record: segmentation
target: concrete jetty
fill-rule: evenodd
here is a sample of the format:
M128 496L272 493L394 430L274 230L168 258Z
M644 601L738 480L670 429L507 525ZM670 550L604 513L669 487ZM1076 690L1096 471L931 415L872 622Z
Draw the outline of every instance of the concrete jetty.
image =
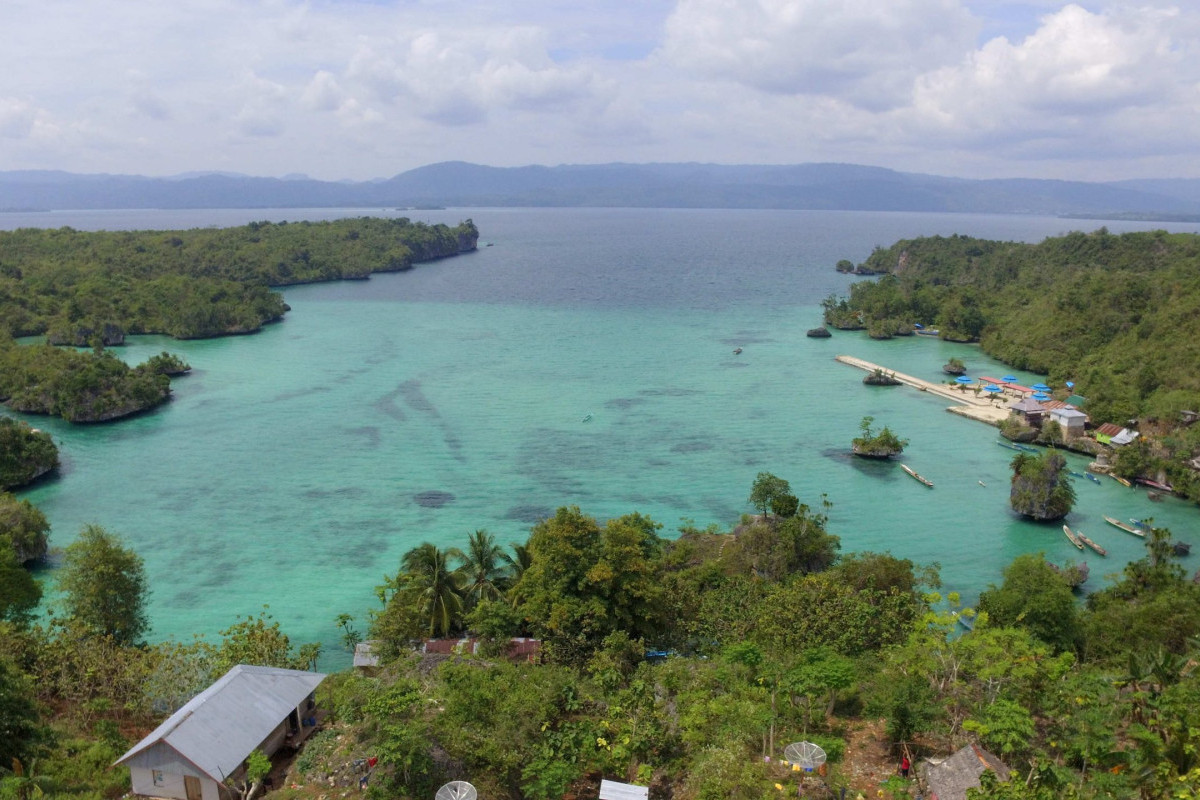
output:
M849 355L837 355L835 361L870 372L878 370L893 376L901 383L955 402L956 404L945 409L950 412L995 426L1009 415L1012 400L1004 399L1000 400L987 393L975 394L974 390L959 386L932 382L894 371L873 363Z

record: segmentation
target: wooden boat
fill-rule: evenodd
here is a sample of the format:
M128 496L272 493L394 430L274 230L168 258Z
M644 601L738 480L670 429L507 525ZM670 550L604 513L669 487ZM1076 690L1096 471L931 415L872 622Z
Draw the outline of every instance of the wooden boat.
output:
M964 611L959 611L954 614L957 624L961 626L968 631L973 631L975 626L974 619L965 615Z
M933 488L934 484L930 481L919 474L906 465L905 464L901 464L902 469L913 478L928 487Z
M1017 451L1021 451L1023 449L1016 445L1002 440L997 440L996 443L1000 446Z
M1136 536L1144 538L1145 532L1132 525L1120 521L1114 518L1108 516L1104 516L1104 520L1108 523L1126 532Z
M1150 488L1169 493L1173 492L1173 487L1167 484L1155 480L1143 478L1139 478L1135 481L1140 485L1146 486Z
M1077 549L1082 550L1084 549L1084 544L1079 538L1065 523L1062 527L1064 533L1068 539Z
M1112 473L1109 473L1109 476L1118 482L1127 487L1132 488L1133 484L1128 480L1122 477L1116 475Z
M1085 545L1097 553L1102 556L1107 556L1107 550L1103 548L1080 531L1073 531L1078 538Z
M1086 478L1090 479L1092 481L1097 484L1101 483L1099 479L1093 474L1089 472L1085 472L1084 474Z

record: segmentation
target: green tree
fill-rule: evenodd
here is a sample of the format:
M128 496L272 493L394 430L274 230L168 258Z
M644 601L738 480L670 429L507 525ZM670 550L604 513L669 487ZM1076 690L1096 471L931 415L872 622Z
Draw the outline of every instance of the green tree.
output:
M1004 570L1004 581L1000 587L992 586L980 595L978 607L980 612L986 612L995 624L1025 628L1060 652L1074 649L1080 634L1075 600L1070 587L1060 574L1039 554L1018 555Z
M44 559L48 551L48 544L50 525L42 512L26 500L19 500L7 492L0 492L0 536L5 536L19 563L24 563Z
M446 635L460 624L460 618L463 608L461 576L450 567L452 560L462 560L465 556L456 548L439 549L435 545L426 542L408 551L402 558L402 571L397 577L395 582L398 589L393 601L412 603L416 608L418 614L426 623L427 636Z
M0 533L0 622L7 621L23 628L32 621L34 611L42 599L42 590L40 585L28 571L19 563L14 549L10 546L6 535Z
M273 619L265 608L255 617L248 616L221 632L222 640L216 651L216 669L219 675L238 664L279 667L289 669L310 669L315 665L320 649L320 644L305 644L294 653L289 636L283 632L278 621Z
M0 656L0 764L11 765L18 761L28 762L33 758L46 733L40 724L38 710L33 700L34 692L31 682L16 666Z
M50 434L33 429L26 423L4 416L0 418L0 490L24 485L58 466L58 452Z
M500 587L504 576L504 550L495 542L495 538L485 530L479 529L469 534L467 547L462 556L462 564L458 569L463 575L463 593L469 608L485 600L495 600L501 598L503 593Z
M86 525L81 531L78 539L66 548L63 565L57 579L67 614L81 623L89 633L99 636L111 636L119 643L128 645L138 642L149 625L145 607L148 590L143 561L134 551L123 546L119 538L97 525Z
M760 511L764 518L768 516L771 509L772 502L777 498L791 494L790 485L787 481L768 472L760 472L754 480L748 500L749 504Z

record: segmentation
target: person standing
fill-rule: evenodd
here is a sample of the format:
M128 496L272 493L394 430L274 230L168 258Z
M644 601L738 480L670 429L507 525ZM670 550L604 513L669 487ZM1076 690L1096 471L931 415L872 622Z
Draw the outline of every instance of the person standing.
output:
M911 767L911 763L906 753L900 762L900 772L903 778L908 779L909 773Z

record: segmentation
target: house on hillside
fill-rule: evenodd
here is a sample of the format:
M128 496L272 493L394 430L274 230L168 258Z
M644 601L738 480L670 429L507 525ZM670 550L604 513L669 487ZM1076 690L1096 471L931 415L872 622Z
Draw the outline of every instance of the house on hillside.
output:
M992 770L1002 782L1009 779L1010 769L994 755L976 745L972 744L941 760L928 759L921 762L917 770L919 780L925 788L928 800L966 800L967 790L981 786L980 777L985 770Z
M247 757L257 749L270 756L285 746L297 746L315 726L316 710L313 692L326 676L320 673L267 667L238 665L178 710L115 762L130 767L134 795L177 800L228 800L230 793L224 781L241 777Z
M1069 440L1084 435L1086 421L1088 416L1083 412L1068 405L1058 408L1049 409L1049 418L1060 426L1065 438Z

